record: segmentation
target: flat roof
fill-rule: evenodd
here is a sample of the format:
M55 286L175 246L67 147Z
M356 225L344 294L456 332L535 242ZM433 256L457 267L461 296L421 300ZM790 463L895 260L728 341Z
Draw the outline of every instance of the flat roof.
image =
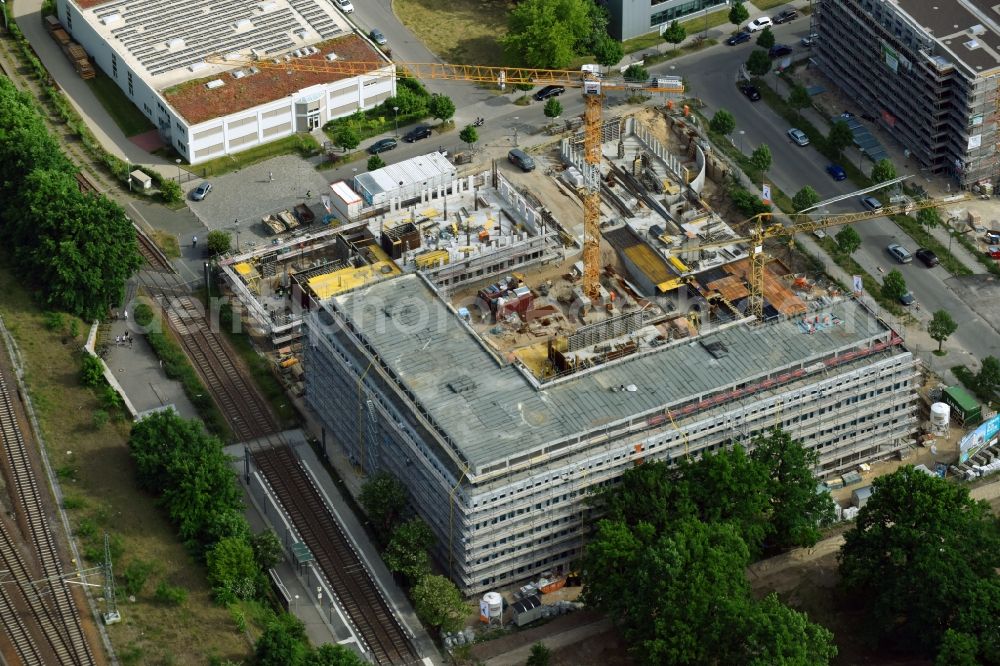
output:
M391 192L412 185L418 185L430 179L450 174L453 178L457 176L457 169L444 155L436 151L432 151L426 154L407 159L372 171L359 174L355 178L355 190L364 190L373 196L385 192Z
M262 59L295 52L352 33L352 28L343 15L327 0L191 0L182 3L175 0L70 0L81 8L81 15L114 50L129 69L160 90L187 80L223 71L232 67L206 64L205 60L208 55L224 55L235 52L253 53ZM367 60L381 60L376 51L365 53Z
M387 279L398 275L402 272L395 263L390 260L383 260L358 268L350 267L315 277L310 279L307 284L318 299L326 299L337 294L359 287L372 282Z
M340 295L323 303L344 315L395 376L418 401L473 471L608 424L683 403L697 396L729 388L768 375L772 370L813 363L840 350L852 350L888 336L891 331L853 300L840 301L817 313L845 323L817 326L811 333L798 317L759 327L737 325L634 355L535 389L515 365L500 365L465 322L461 321L419 275L410 274ZM723 355L709 353L704 344L720 342L727 352ZM635 385L636 391L614 390L622 386Z
M1000 17L997 13L996 0L893 0L895 4L962 63L975 72L983 74L1000 67Z

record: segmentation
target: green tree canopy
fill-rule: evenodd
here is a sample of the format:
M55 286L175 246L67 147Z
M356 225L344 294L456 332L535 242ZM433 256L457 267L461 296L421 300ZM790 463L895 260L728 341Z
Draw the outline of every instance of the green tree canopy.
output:
M631 64L623 73L623 77L626 81L637 82L645 82L649 80L650 76L648 71L644 66L637 64Z
M361 659L357 654L346 647L341 645L336 645L327 643L319 646L305 657L303 661L303 666L367 666L367 662Z
M422 622L430 626L439 628L443 631L455 631L461 627L470 610L457 587L449 579L438 575L430 574L425 576L412 588L411 593L415 612Z
M820 198L818 193L810 186L806 185L799 190L793 197L792 201L795 212L801 211L810 208L819 202Z
M772 63L767 51L756 47L751 53L746 63L747 70L751 75L759 77L766 75L770 71Z
M622 43L605 33L596 40L593 50L593 54L597 63L604 67L610 67L615 65L623 59L624 55L624 51Z
M359 500L367 515L371 519L376 531L383 543L387 541L402 513L406 505L408 496L406 489L398 479L387 472L378 472L370 477L362 486L359 496Z
M885 297L895 300L897 300L907 293L908 289L904 278L899 270L894 269L888 272L883 280L882 293Z
M732 4L728 16L729 22L738 28L749 18L749 12L742 1L738 0Z
M980 369L975 378L976 384L980 392L986 395L994 395L1000 388L1000 360L993 356L987 356L982 360Z
M354 150L360 143L360 134L351 126L345 124L337 129L332 138L333 144L346 152Z
M736 127L736 122L734 116L728 111L724 109L719 109L712 117L709 124L709 128L714 132L725 135L729 135Z
M773 32L770 27L766 27L761 31L756 40L756 45L762 49L769 49L775 45L776 40Z
M551 651L542 642L536 642L531 647L529 657L524 666L549 666L551 658Z
M468 125L460 131L459 136L460 140L471 148L478 140L478 133L477 128L471 125Z
M772 155L769 148L766 144L762 144L753 151L749 159L752 165L757 169L763 173L765 173L770 169L772 162Z
M231 234L223 230L213 230L208 233L206 240L207 246L210 255L215 256L229 252L231 245Z
M288 613L283 613L269 623L255 645L256 666L301 666L306 656L309 652L304 625L296 618Z
M687 38L687 32L685 26L674 20L669 25L663 32L663 38L666 42L674 45L674 49Z
M447 96L439 94L433 94L427 104L430 116L443 122L448 120L453 117L456 109L454 102Z
M255 597L262 583L261 571L258 567L252 546L245 538L235 537L228 537L223 539L207 552L206 561L208 572L208 579L217 597L227 603L237 599L249 599Z
M253 550L255 560L262 571L272 568L278 564L283 558L283 552L280 540L276 534L272 529L266 529L251 536L250 543Z
M973 636L949 628L945 632L933 666L982 666L978 658L979 646L977 639Z
M558 118L563 113L563 108L557 97L550 97L546 102L543 109L543 112L546 117L553 118Z
M862 245L862 239L856 230L850 226L845 226L834 237L838 246L842 252L848 255L853 254Z
M986 503L972 499L967 488L907 466L873 480L873 493L859 513L853 529L847 532L840 556L841 585L847 595L865 599L861 608L864 625L876 638L905 651L931 656L940 649L959 651L959 640L953 637L944 642L949 627L976 639L982 663L999 663L1000 643L996 619L1000 614L1000 524Z
M933 313L932 319L928 325L928 332L931 338L939 342L939 346L938 350L940 351L944 342L957 330L958 325L947 311L943 310L939 310Z
M370 156L367 161L367 165L366 166L368 171L372 171L383 168L386 164L382 157L377 154Z
M772 593L758 603L750 603L737 617L736 623L729 633L736 644L729 647L729 652L735 656L724 663L754 666L771 666L777 664L788 666L810 666L829 663L837 654L832 633L820 625L810 622L807 616L786 606Z
M831 126L826 139L828 147L838 155L839 155L847 148L854 144L854 136L846 120L838 120Z
M529 67L561 69L566 68L583 47L591 46L594 34L593 21L595 11L594 4L588 0L524 0L511 9L508 15L508 33L500 39L510 62Z
M873 165L871 173L871 180L876 183L880 183L894 179L897 177L895 168L891 161L887 158L883 158Z
M933 228L941 224L941 219L939 211L936 208L928 207L919 210L916 215L917 222L926 227Z
M811 98L806 88L800 84L794 84L791 88L788 98L789 105L798 110L805 108L811 105Z
M387 547L383 555L383 560L390 571L402 574L412 585L430 572L430 563L428 551L432 548L436 540L432 531L424 521L418 518L414 518L398 526L394 531Z

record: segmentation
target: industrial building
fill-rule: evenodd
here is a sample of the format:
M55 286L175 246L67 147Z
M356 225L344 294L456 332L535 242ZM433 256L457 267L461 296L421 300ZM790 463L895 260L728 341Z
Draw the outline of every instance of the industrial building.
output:
M607 9L609 17L608 33L617 40L625 40L652 32L676 20L681 20L717 9L722 10L727 9L729 4L728 0L598 0L598 3ZM690 33L695 28L689 28Z
M1000 161L998 125L1000 119L1000 20L994 3L983 0L821 0L813 5L819 38L813 56L820 69L904 148L923 167L952 177L963 187L992 191L1000 174Z
M330 120L373 106L395 93L392 64L375 46L358 34L333 4L324 0L234 0L219 4L207 0L179 3L172 0L57 0L57 12L62 25L159 131L161 139L192 165L298 133L312 131ZM372 75L352 76L320 71L287 70L274 66L297 59L317 61L345 60L372 63ZM236 52L259 59L260 65L237 67L209 63L209 58L224 58Z

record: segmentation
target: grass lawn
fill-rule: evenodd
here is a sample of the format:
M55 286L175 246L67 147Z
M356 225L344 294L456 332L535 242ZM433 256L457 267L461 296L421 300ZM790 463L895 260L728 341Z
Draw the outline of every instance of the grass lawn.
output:
M321 147L311 135L307 134L297 133L283 139L257 146L230 156L224 156L193 166L190 171L202 174L206 177L224 174L267 160L275 156L296 153L304 157L317 154Z
M747 8L749 11L753 6L762 11L766 11L782 5L788 4L788 0L751 0L750 5L752 6ZM751 19L755 17L753 11L750 11Z
M252 650L244 634L238 633L231 612L212 603L203 567L192 559L179 542L154 498L138 490L134 482L133 469L126 445L129 423L112 421L96 427L93 416L99 405L93 393L79 383L80 351L89 327L78 321L79 333L75 341L63 332L47 330L42 313L4 267L0 269L0 313L19 346L26 368L26 380L48 448L48 454L60 480L69 517L86 566L94 566L103 554L103 532L109 532L113 545L114 565L121 590L125 572L139 563L152 567L148 578L136 595L135 603L120 597L121 623L107 628L120 660L126 666L142 664L205 664L210 656L239 661L248 658ZM187 590L187 599L179 607L157 602L152 595L160 582Z
M156 128L127 97L114 81L97 68L95 77L87 80L87 84L102 105L126 136L130 137Z
M724 5L722 10L707 14L707 29L705 17L701 15L680 21L687 31L688 36L694 35L702 31L728 23L728 10ZM623 41L623 49L626 54L639 52L665 43L658 30L653 32Z
M502 49L498 41L506 32L508 4L494 0L394 0L393 8L400 21L409 29L434 53L447 62L459 64L502 65Z

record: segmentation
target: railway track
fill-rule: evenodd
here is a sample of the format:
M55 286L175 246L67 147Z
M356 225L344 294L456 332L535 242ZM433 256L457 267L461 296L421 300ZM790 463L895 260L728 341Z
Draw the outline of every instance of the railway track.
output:
M25 666L45 663L41 653L22 617L22 609L30 605L20 581L14 580L15 586L0 584L0 619L6 635L6 639L12 646ZM4 524L0 523L0 562L5 568L5 578L10 579L16 567L11 560L19 559L14 542L10 537ZM7 590L11 591L19 598L15 600Z
M351 545L340 524L289 447L283 444L269 449L259 449L253 453L254 460L304 542L309 548L335 594L379 666L418 664L420 659L407 633L399 623L359 555Z
M62 580L63 570L54 538L49 528L41 494L27 453L27 449L4 377L0 374L0 431L11 474L11 491L17 499L37 557L42 577L47 580L50 593L45 601L40 597L27 566L20 557L8 533L4 530L2 547L5 564L28 602L33 617L61 665L84 666L94 664L94 659L80 623L77 606L67 586Z
M163 253L148 236L133 224L135 228L139 251L151 270L173 274L174 270L169 261Z

